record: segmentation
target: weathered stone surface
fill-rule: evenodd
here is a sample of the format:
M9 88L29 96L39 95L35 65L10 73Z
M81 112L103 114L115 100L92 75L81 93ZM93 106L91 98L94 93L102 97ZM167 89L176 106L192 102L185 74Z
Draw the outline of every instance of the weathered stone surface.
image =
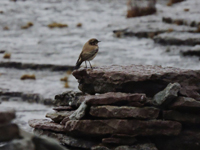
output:
M61 125L65 125L67 121L71 120L68 118L70 117L65 117L60 123Z
M70 118L68 119L73 120L78 120L82 119L85 115L86 111L88 107L85 103L86 102L82 102L78 109L68 117Z
M139 144L131 146L120 146L114 149L115 150L158 150L154 144L152 143L146 143L144 144Z
M173 83L178 82L181 86L180 93L185 96L195 98L196 100L200 100L200 95L198 91L200 91L200 85L195 83L198 83L200 79L200 70L184 70L176 68L169 67L163 68L159 66L155 66L145 65L147 66L140 65L120 66L114 65L112 66L96 68L92 70L88 69L80 69L73 71L73 75L78 79L79 85L79 89L84 92L92 94L97 93L115 92L136 93L144 93L148 96L153 97L157 93L164 89L169 83Z
M140 107L147 103L147 99L145 94L133 94L116 92L108 92L108 93L97 95L91 95L85 96L85 100L87 105L117 105L121 106L123 105L132 106L136 106Z
M47 113L46 116L47 118L51 118L54 122L59 123L65 118L70 116L70 115L74 113L74 111L58 111L60 112L55 112Z
M142 107L144 108L132 107L124 106L120 107L116 106L111 106L107 105L105 106L92 106L90 109L90 115L97 117L106 118L128 118L145 119L154 119L158 117L159 113L160 110L156 108L152 107Z
M15 118L15 111L12 109L7 108L3 107L0 107L0 124L2 124L10 122L11 120Z
M171 104L169 108L175 110L183 111L188 112L200 112L200 102L195 100L195 99L187 97L179 97L177 98L176 98L175 102Z
M57 106L59 107L54 107L53 110L58 111L66 111L75 110L70 106Z
M170 121L152 120L148 121L132 120L123 120L114 119L110 120L71 120L67 122L65 126L66 132L67 132L76 136L84 135L91 136L103 136L111 134L121 134L136 135L134 136L141 135L147 136L156 135L164 135L168 136L173 135L178 135L180 132L181 128L181 124L177 122Z
M154 142L159 150L169 150L173 148L173 149L180 150L199 150L200 148L200 130L193 129L195 130L183 130L180 134L180 135L173 137L160 137L154 141Z
M109 138L104 138L102 139L102 143L109 144L124 145L130 145L134 144L137 140L134 138L119 138L111 137Z
M76 138L69 136L65 134L57 133L49 131L37 129L35 130L34 131L34 132L40 135L45 135L52 138L57 139L62 145L73 146L71 147L82 148L89 149L94 146L98 144L98 143L91 139L81 138Z
M170 120L178 121L183 123L196 124L200 124L200 118L199 114L194 114L185 112L181 112L170 110L168 111L164 111L163 114L163 119Z
M54 123L46 119L32 119L34 120L29 120L28 122L31 127L38 129L49 130L57 132L61 132L65 131L64 126L59 124Z
M17 125L15 124L3 124L5 125L0 125L0 142L9 141L16 138L19 138L20 134L19 136L19 129Z
M178 93L180 89L181 88L179 83L172 83L174 84L169 83L167 87L162 91L161 91L154 96L153 99L154 104L159 105L165 106L169 104L172 100L173 101L174 98L178 96Z
M82 101L81 102L81 97L79 97L83 95L83 93L77 92L79 93L71 91L70 92L66 92L55 96L55 100L54 104L58 106L70 106L76 108L78 108Z

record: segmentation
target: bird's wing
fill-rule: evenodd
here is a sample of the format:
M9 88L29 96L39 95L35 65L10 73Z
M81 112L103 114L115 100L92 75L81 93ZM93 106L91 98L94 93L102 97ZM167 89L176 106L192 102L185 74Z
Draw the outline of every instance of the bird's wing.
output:
M81 55L80 56L83 61L87 60L94 56L95 56L98 51L98 47L95 49L86 51L82 51Z

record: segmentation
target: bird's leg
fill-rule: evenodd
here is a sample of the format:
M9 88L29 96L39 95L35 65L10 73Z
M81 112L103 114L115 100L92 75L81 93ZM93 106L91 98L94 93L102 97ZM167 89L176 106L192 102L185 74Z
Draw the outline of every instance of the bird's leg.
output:
M85 60L86 69L87 68L87 64Z
M93 69L93 68L90 63L90 61L88 61L90 65L91 68Z

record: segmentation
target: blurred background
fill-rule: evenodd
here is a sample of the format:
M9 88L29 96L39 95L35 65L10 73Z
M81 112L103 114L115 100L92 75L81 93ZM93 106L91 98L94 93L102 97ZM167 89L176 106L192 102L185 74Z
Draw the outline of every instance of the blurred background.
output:
M99 52L95 59L91 62L93 66L100 67L113 64L118 65L128 65L132 64L151 65L160 65L164 67L175 67L185 69L200 69L199 57L200 57L200 0L115 0L0 0L0 7L0 91L1 105L17 109L17 117L16 122L26 130L30 130L27 124L27 120L43 117L46 112L50 109L46 104L51 104L55 95L68 91L78 91L76 79L71 74L72 69L76 62L84 44L89 38L96 38L102 42L99 45Z

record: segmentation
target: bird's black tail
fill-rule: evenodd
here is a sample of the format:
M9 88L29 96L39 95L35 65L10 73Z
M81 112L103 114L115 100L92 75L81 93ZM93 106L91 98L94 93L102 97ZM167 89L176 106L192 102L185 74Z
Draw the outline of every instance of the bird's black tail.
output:
M76 69L80 68L80 64L81 65L83 61L79 58L76 63L76 65L74 69Z

